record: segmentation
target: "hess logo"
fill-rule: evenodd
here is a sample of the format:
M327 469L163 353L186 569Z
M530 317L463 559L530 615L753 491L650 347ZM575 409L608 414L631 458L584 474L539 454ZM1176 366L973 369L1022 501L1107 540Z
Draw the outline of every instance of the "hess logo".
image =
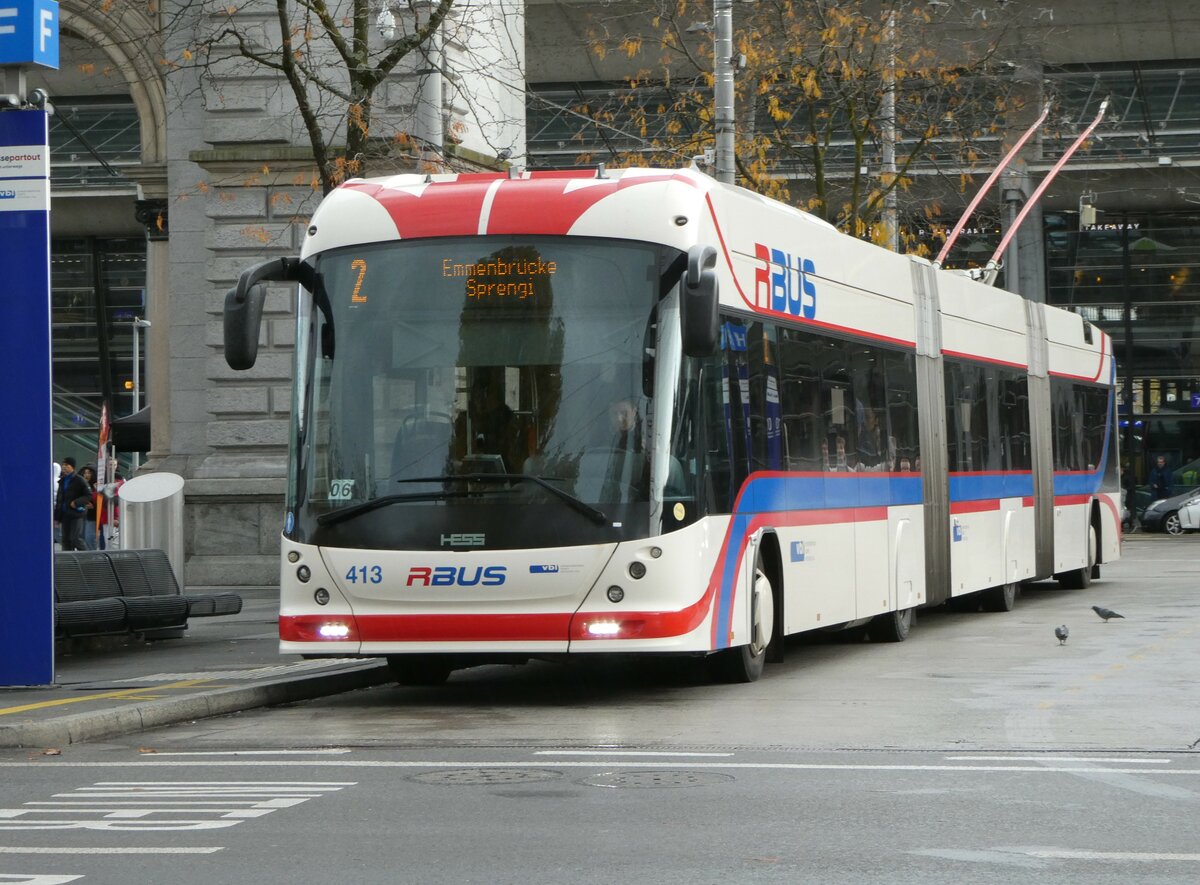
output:
M808 319L814 318L816 304L815 263L811 260L760 244L755 242L755 256L765 264L755 271L755 306L765 306L774 311Z
M454 533L452 534L441 534L440 539L442 546L452 546L481 547L485 545L486 541L485 533Z
M504 584L506 579L506 567L501 566L475 567L462 567L444 566L442 567L414 567L409 570L406 586L496 586Z

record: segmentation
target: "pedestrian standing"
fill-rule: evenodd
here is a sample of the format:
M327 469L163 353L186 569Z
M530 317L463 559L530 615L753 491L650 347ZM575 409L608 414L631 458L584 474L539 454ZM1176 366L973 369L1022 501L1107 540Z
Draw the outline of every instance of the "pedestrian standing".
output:
M62 461L62 472L55 504L55 521L61 526L62 549L66 551L86 549L83 535L87 509L92 493L90 486L75 470L75 459L66 456Z
M1165 457L1158 455L1155 464L1150 471L1148 479L1152 500L1156 501L1170 497L1172 481L1171 472L1167 467Z
M98 538L96 515L99 495L96 472L94 465L88 464L79 471L83 478L88 484L90 490L84 522L84 544L86 549L91 550L101 549Z

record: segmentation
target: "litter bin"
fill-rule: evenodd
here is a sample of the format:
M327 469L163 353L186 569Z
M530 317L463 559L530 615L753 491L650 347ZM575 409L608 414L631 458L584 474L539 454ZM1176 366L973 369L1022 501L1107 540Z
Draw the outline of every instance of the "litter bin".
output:
M184 550L183 527L184 481L181 476L170 473L152 473L138 476L125 482L118 492L121 507L119 536L121 549L159 549L165 551L180 588L185 587L184 574Z

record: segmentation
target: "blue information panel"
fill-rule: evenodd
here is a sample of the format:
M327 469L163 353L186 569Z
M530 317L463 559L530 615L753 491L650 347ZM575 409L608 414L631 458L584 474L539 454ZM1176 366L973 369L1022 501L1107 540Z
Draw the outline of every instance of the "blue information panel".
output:
M55 69L59 67L59 6L57 0L0 0L0 65L25 65L32 64Z
M4 354L7 375L0 387L0 413L8 421L5 467L0 473L0 539L13 565L0 585L0 685L45 685L54 679L53 527L53 485L52 466L49 178L48 115L42 110L0 110L0 252L3 256L5 281L0 290L0 353Z

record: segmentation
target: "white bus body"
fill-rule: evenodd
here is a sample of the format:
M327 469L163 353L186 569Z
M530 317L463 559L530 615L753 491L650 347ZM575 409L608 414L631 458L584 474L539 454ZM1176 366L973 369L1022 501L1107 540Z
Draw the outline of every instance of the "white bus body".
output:
M407 176L347 183L328 196L313 217L300 259L319 275L301 276L293 446L281 571L280 652L417 660L438 677L467 662L571 653L648 652L734 656L734 678L756 678L768 638L810 630L871 625L885 638L904 639L912 610L978 592L992 606L1008 608L1019 583L1053 576L1079 586L1119 556L1120 526L1111 340L1081 318L851 238L804 213L690 170L630 170ZM588 449L573 450L565 423L583 426L592 380L633 393L649 493L584 492ZM714 248L721 343L713 357L685 356L679 316L687 287L655 272ZM485 446L482 411L469 411L467 386L487 374L505 413L520 425L515 453ZM597 516L518 479L490 481L483 473L530 473L551 447L560 465L544 475L601 514ZM388 472L429 438L441 439L432 468L409 475ZM406 422L425 432L397 457ZM857 439L856 464L843 463L841 449ZM597 313L610 291L621 306ZM687 492L671 491L680 470Z

